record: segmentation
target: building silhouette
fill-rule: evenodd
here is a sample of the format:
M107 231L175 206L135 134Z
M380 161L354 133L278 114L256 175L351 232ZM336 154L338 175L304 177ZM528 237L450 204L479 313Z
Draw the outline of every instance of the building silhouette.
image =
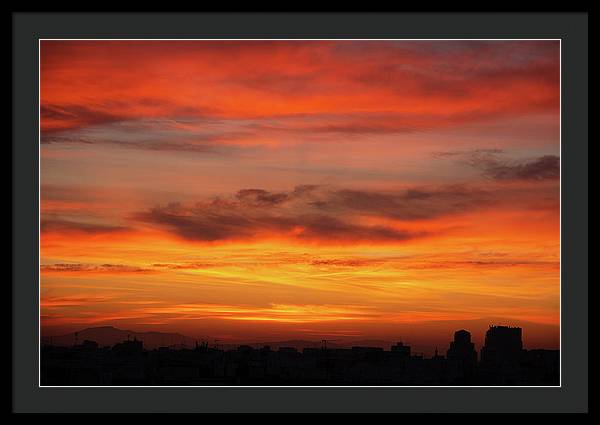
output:
M475 377L477 362L477 354L474 343L471 340L471 333L465 330L459 330L454 333L454 339L450 344L447 354L448 377L450 381L456 384L465 384L472 383Z
M523 349L522 336L522 329L518 327L500 326L490 326L485 335L485 343L481 350L481 358L482 362L500 363L509 362L518 362L521 358Z
M410 357L411 353L411 349L410 346L404 345L403 342L399 342L396 344L391 346L391 351L401 356Z
M524 353L522 339L522 329L518 327L502 326L490 326L486 333L484 346L481 349L481 363L480 367L481 377L486 383L493 384L518 385L522 383L521 365L524 360Z

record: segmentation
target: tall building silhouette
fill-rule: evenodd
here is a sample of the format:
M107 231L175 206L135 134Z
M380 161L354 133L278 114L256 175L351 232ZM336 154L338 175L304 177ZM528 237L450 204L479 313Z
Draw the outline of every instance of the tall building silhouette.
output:
M522 330L520 327L498 326L490 326L485 335L485 343L481 350L481 358L482 362L497 363L518 362L521 358L523 349L522 338Z
M490 326L486 333L484 346L481 349L481 362L480 371L483 380L491 384L519 384L521 374L520 368L525 352L523 349L522 336L522 329L519 327L501 326Z
M465 330L459 330L454 333L454 340L450 343L450 347L447 351L448 375L450 380L455 383L467 383L472 381L474 377L477 360L477 353L473 342L471 342L471 333Z

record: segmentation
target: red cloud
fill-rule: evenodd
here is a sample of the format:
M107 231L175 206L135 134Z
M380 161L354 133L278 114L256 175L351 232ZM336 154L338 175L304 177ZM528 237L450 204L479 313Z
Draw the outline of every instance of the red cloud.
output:
M341 41L337 42L279 41L248 42L242 41L43 41L41 45L41 82L42 128L44 132L78 128L111 121L164 117L201 117L210 116L224 118L272 117L290 114L361 113L388 112L405 115L405 126L421 128L480 119L489 115L518 114L535 111L558 111L559 87L558 42L406 42ZM338 126L322 127L326 131L345 130Z

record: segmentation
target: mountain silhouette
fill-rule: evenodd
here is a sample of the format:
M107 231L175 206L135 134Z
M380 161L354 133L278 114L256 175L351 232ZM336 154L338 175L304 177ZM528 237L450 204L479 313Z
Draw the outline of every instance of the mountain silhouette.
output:
M146 332L138 332L127 330L119 329L112 326L104 326L87 328L80 331L61 335L43 338L41 342L61 346L70 346L76 343L81 343L85 340L95 341L101 346L111 346L117 343L130 339L136 339L143 342L145 348L152 349L163 346L174 347L194 347L196 340L187 336L178 333Z
M186 347L190 348L194 347L196 342L208 341L209 345L216 345L213 338L196 339L179 333L167 333L154 331L142 332L121 329L111 326L89 327L76 332L53 336L46 336L42 338L42 343L60 346L71 346L77 343L81 344L85 340L95 341L101 346L111 346L129 339L136 339L142 341L146 349L154 349L160 347L182 348ZM235 349L240 345L248 345L256 347L268 346L276 350L282 347L291 347L301 350L305 348L318 348L322 346L322 340L296 340L289 340L261 342L251 341L234 343L218 342L218 347L222 349ZM326 345L330 348L346 348L358 345L368 345L389 348L392 342L377 340L360 340L354 341L328 340Z
M474 345L479 349L483 344L483 335L491 323L508 323L525 328L527 333L526 348L533 348L543 346L557 333L557 326L491 317L481 319L462 321L436 321L424 322L418 327L413 327L398 325L395 330L397 337L389 340L379 339L336 337L327 338L326 346L331 349L359 346L379 347L387 350L398 341L411 345L414 353L433 354L436 348L442 351L447 350L450 338L446 335L452 335L455 329L468 328L472 332ZM183 348L193 348L196 342L207 342L209 346L225 350L237 349L239 345L248 345L254 348L268 346L275 350L284 347L292 347L301 350L305 348L318 348L323 345L321 337L316 336L312 339L284 339L271 341L247 339L234 341L225 341L213 335L191 337L183 334L152 331L142 332L120 329L113 326L89 327L76 332L54 336L43 335L41 343L62 346L73 346L75 342L82 343L85 339L97 342L101 346L110 346L128 339L137 339L143 341L145 348L150 350L160 347ZM559 346L552 345L547 348L555 349ZM434 343L427 340L439 341ZM423 335L427 336L425 341Z

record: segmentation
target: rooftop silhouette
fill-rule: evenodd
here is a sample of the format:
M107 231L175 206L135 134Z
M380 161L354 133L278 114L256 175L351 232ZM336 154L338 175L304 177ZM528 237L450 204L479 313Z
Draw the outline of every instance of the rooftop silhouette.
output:
M135 336L110 346L100 346L97 341L75 339L71 346L55 345L49 340L41 346L41 385L331 385L421 385L425 386L450 385L559 385L559 350L534 349L524 350L521 327L490 326L486 333L485 343L481 349L479 358L469 331L463 329L455 332L453 340L449 342L446 356L440 355L437 348L434 356L427 358L421 354L412 354L410 346L400 342L392 345L389 351L380 347L356 346L349 348L329 348L325 339L319 347L306 347L300 350L293 347L280 347L277 351L268 346L258 347L243 344L228 350L206 341L198 341L189 347L172 347L164 346L152 349L144 349L144 343Z

